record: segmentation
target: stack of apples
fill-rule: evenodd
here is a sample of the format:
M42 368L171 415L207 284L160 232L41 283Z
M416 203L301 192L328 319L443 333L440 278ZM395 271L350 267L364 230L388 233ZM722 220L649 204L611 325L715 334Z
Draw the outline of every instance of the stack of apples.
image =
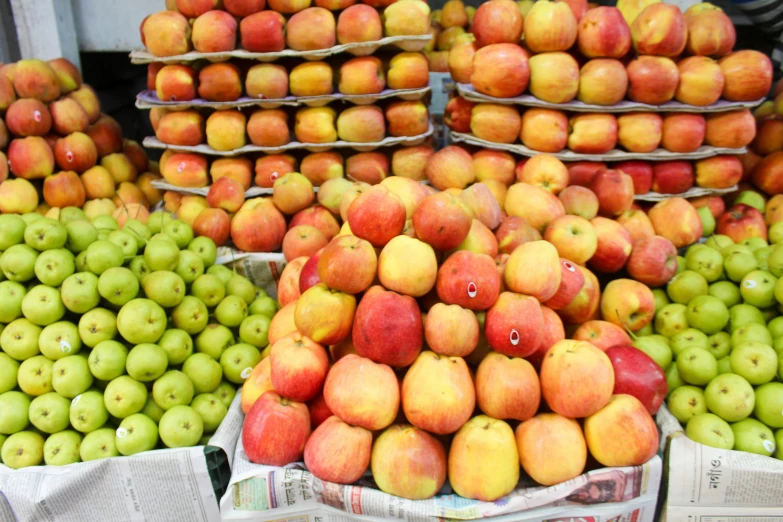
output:
M588 7L586 2L534 2L525 16L511 0L493 0L480 5L472 24L474 42L467 38L452 47L449 56L450 73L457 82L469 84L479 93L498 98L518 97L526 92L540 100L563 108L531 108L520 112L516 107L498 103L469 104L452 101L450 120L459 120L461 132L469 132L486 141L508 144L520 142L530 149L542 152L556 152L567 149L580 154L603 154L617 148L630 152L647 154L661 149L679 153L696 152L701 146L743 148L753 139L756 125L747 109L709 115L706 119L698 109L722 100L750 104L764 98L772 85L772 66L768 56L753 50L732 51L736 37L731 20L718 8L707 3L698 4L681 13L678 6L656 2L626 2L616 7ZM660 114L650 110L613 115L613 107L627 100L657 107L674 100L693 107L693 112ZM568 104L575 100L605 108L595 112L568 113Z
M472 6L466 6L462 0L449 0L443 4L443 9L432 11L431 16L431 33L434 39L425 47L425 52L429 61L430 71L435 72L449 72L449 52L452 47L460 43L473 41L474 37L469 31L474 16L476 12L476 8Z
M340 206L346 219L339 234L321 246L303 250L286 267L277 286L281 308L269 326L270 355L260 363L242 387L242 404L247 414L242 434L245 453L252 462L280 466L301 460L320 479L345 484L355 482L369 467L380 490L407 498L424 500L438 493L447 476L454 491L465 497L493 502L516 488L521 468L538 483L549 486L578 476L586 467L588 452L603 466L640 465L657 454L658 434L652 416L665 396L663 372L642 351L609 347L632 342L623 329L642 330L654 319L654 296L646 285L624 277L611 282L602 293L598 280L585 262L619 271L632 247L625 228L608 218L594 218L595 227L607 230L597 242L590 220L565 213L562 201L548 190L522 182L509 187L504 212L486 183L468 186L464 170L456 163L441 168L438 159L464 153L460 148L436 152L427 166L430 181L441 193L408 179L398 187L385 182L359 191L356 186L342 197ZM677 256L673 245L658 235L638 252L640 271L659 269L653 258L664 244ZM606 170L597 174L608 187L623 173ZM464 190L448 185L462 179Z
M766 194L772 196L783 193L783 180L780 175L783 170L783 93L783 81L776 84L774 91L775 98L765 102L754 111L757 128L756 136L748 148L748 152L742 156L745 173L743 180L751 183Z
M60 209L71 206L83 208L89 217L126 213L146 213L149 207L161 200L162 194L151 185L153 181L159 179L157 163L149 161L145 152L135 141L124 139L119 124L109 116L101 113L100 103L93 89L82 82L79 70L65 58L59 58L48 62L32 59L4 65L0 70L0 200L0 213L27 213L35 210L56 217Z
M0 456L5 465L15 469L39 464L60 465L152 450L156 448L203 445L222 422L239 386L259 361L268 343L267 330L278 305L246 279L215 263L217 248L207 237L194 238L191 227L163 212L152 213L148 226L135 219L119 220L103 215L90 220L81 209L66 206L56 221L36 213L0 215L0 377Z

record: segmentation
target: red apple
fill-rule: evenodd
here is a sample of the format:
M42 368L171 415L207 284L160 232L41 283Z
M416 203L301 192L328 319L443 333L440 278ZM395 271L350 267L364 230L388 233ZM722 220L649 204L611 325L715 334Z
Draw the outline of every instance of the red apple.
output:
M515 44L519 42L523 32L523 25L524 19L517 5L510 0L492 0L481 4L476 11L472 21L471 29L476 38L476 42L479 47L500 43L510 43Z
M631 160L614 164L613 167L617 170L619 170L631 177L634 185L634 194L638 195L645 194L650 191L653 180L653 163L646 161L635 161Z
M693 167L690 161L667 161L663 162L656 162L653 168L653 182L652 187L653 191L663 194L679 194L684 192L693 187L694 181L694 176Z
M495 303L500 292L500 281L493 257L483 254L478 254L465 250L460 250L448 257L439 270L436 285L438 297L447 304L456 304L471 310L487 310Z
M372 432L359 426L351 426L335 416L331 416L313 431L305 446L304 455L304 461L308 471L321 480L339 484L350 484L357 481L369 466L372 447Z
M501 98L508 98L518 96L524 92L530 79L530 69L527 52L517 44L503 43L498 43L483 47L476 52L473 58L473 72L471 76L471 83L476 91L491 96Z
M607 217L617 216L630 209L633 203L634 189L633 181L631 177L619 170L607 169L602 169L597 172L590 181L588 187L597 195L599 202L599 214Z
M315 397L321 390L329 368L329 360L325 349L319 344L299 333L295 332L284 337L273 344L269 355L271 363L271 378L275 391L290 399L304 402Z
M553 310L558 310L563 308L573 301L584 285L584 274L578 269L574 263L566 259L560 258L561 270L561 281L556 293L550 299L545 302L546 306Z
M716 229L716 233L728 236L736 243L751 237L759 237L767 241L767 229L764 218L760 211L747 205L741 204L737 204L729 209L717 219Z
M623 328L606 321L597 320L593 320L585 323L578 328L571 337L575 340L581 340L589 342L606 353L609 347L620 344L631 344L631 339Z
M652 416L657 412L668 392L667 380L663 370L656 362L645 353L629 344L621 344L609 348L606 353L612 363L615 376L614 394L627 394L636 397Z
M337 236L323 249L317 262L317 277L330 288L336 289L351 294L357 294L369 288L376 276L377 262L377 255L369 242L351 235Z
M539 302L533 297L511 292L504 292L499 295L497 300L487 312L484 328L484 332L491 347L499 353L513 357L524 357L536 351L541 343L543 328L543 319Z
M596 217L591 222L596 233L597 241L597 248L595 253L588 263L591 269L604 273L613 273L623 269L632 251L632 236L624 226L616 221L601 217Z
M272 466L283 466L301 460L306 442L310 434L310 422L309 413L306 405L282 397L274 391L266 391L254 404L247 414L242 429L242 442L245 453L251 462Z
M299 271L299 275L296 282L300 295L308 289L322 281L318 275L317 268L323 249L321 249L305 260ZM287 269L290 264L285 267Z

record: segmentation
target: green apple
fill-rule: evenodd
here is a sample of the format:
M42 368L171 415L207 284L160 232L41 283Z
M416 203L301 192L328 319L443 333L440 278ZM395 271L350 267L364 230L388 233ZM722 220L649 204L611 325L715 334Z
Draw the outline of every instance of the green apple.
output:
M768 238L771 243L777 245L783 241L783 227L782 222L778 222L771 225L768 230Z
M231 382L238 384L242 384L252 371L252 370L261 360L261 355L259 351L255 346L245 343L241 343L230 347L221 354L220 362L223 372L224 377Z
M46 465L57 466L61 466L75 463L80 461L80 448L82 440L82 436L71 429L50 435L44 443L43 448L44 461Z
M84 314L79 321L79 334L84 344L89 347L93 347L102 341L114 339L118 333L117 324L117 316L112 312L103 308L95 308Z
M707 349L709 345L707 334L693 328L689 328L678 333L671 337L669 346L675 358L685 349L691 347L697 347Z
M125 258L133 257L137 254L139 247L136 236L124 230L116 230L118 231L113 231L108 235L107 240L119 246Z
M51 434L61 431L67 428L69 424L69 420L70 400L54 392L50 392L42 395L32 400L29 407L29 420L34 426L43 432Z
M139 282L133 272L127 268L123 267L114 267L105 271L99 278L98 287L99 294L110 303L115 306L120 307L138 296L139 288Z
M718 332L708 337L708 344L706 348L716 359L720 361L720 359L727 356L731 350L731 336L726 332Z
M242 322L247 316L247 307L246 303L241 297L234 295L227 295L218 305L215 310L215 319L221 324L231 328L239 327Z
M40 326L46 326L58 321L64 316L66 310L60 295L60 291L55 288L44 285L37 285L30 290L24 297L22 301L22 312L25 317L32 322Z
M218 277L212 274L205 274L200 276L192 283L191 290L191 294L199 299L208 307L212 307L216 306L222 301L226 294L225 285Z
M194 385L191 379L181 371L174 370L170 370L157 379L153 385L152 390L152 395L155 402L159 407L165 411L175 406L182 405L188 405L192 401L194 394Z
M141 411L145 404L147 399L147 389L143 384L126 375L123 375L111 381L106 387L104 394L104 401L106 408L111 415L121 419L133 414Z
M27 291L23 285L14 281L2 281L0 284L0 301L3 305L0 309L0 323L9 323L22 316L22 309L21 307L23 299Z
M235 387L231 384L226 381L222 381L220 385L211 393L216 396L217 396L226 407L226 408L230 408L235 396L237 391Z
M248 313L252 315L263 315L271 319L276 314L279 309L278 303L272 298L267 296L255 299L248 307ZM655 289L653 291L656 301L656 310L659 310L658 305L660 303L662 308L664 304L662 300L658 297L662 295L666 297L666 304L668 304L668 297L663 289Z
M23 282L29 281L35 276L34 269L36 260L39 254L35 249L23 244L11 246L0 255L0 269L5 277L10 281Z
M733 204L744 204L752 207L758 210L763 214L765 210L765 198L758 192L751 190L744 190L738 194Z
M702 413L691 418L688 422L686 428L686 435L692 440L701 444L712 447L722 449L731 450L734 445L734 435L728 423L716 415L709 413Z
M198 277L203 274L205 269L204 266L203 261L199 255L194 252L187 250L181 250L179 261L175 272L188 284L192 283Z
M76 325L68 321L59 321L45 327L39 337L39 347L42 354L53 361L69 355L74 355L80 352L82 346L82 342Z
M776 339L783 336L783 316L775 318L768 322L767 328L773 339Z
M170 329L166 331L158 342L158 346L162 348L166 354L168 359L168 365L171 366L182 364L193 352L193 342L191 337L186 331L179 329Z
M670 394L667 400L667 406L669 410L682 424L686 424L693 416L707 412L706 402L703 391L698 387L686 385L677 388Z
M264 348L269 344L268 337L268 332L271 321L270 318L264 315L250 315L241 322L239 330L239 336L242 341L251 345L257 348ZM671 355L668 359L671 360Z
M271 318L277 310L277 307L274 300L268 297L262 297L254 300L249 306L249 313L266 315ZM659 310L669 303L671 303L665 290L661 288L652 289L655 305L655 311ZM260 311L253 311L255 310L262 310Z
M227 408L217 396L209 393L197 395L192 401L191 406L201 417L203 421L204 429L204 433L214 433L217 429L227 413Z
M703 230L702 237L709 237L714 231L716 226L716 222L714 217L709 207L704 206L696 210L702 223Z
M29 422L29 408L31 400L28 396L21 392L17 391L8 391L0 395L0 433L8 435L18 432L26 428Z
M39 251L42 251L64 247L67 240L67 234L65 226L52 218L44 218L27 225L24 234L25 243L29 246Z
M770 321L779 315L777 307L779 305L775 305L765 308L761 308L760 311L766 323Z
M729 281L717 281L709 286L708 293L710 295L718 298L729 308L742 302L742 300L739 289L735 284Z
M71 399L84 392L89 389L93 382L93 377L89 369L87 358L81 355L70 355L55 361L53 368L52 386L56 392L63 396Z
M181 303L172 310L171 317L173 325L191 335L197 334L206 328L209 317L209 312L205 304L198 298L191 296L185 296Z
M86 250L76 255L75 262L76 272L87 272L91 273L87 265L87 252ZM98 240L104 240L100 236Z
M203 353L195 353L186 360L182 367L182 372L190 378L193 383L195 393L207 393L212 392L219 386L222 379L222 367L217 361L208 355Z
M22 243L24 240L24 232L26 227L26 223L19 215L13 214L2 214L0 217L0 251L6 250L15 245Z
M705 385L717 376L717 362L714 356L704 348L694 347L685 348L677 357L676 362L679 374L684 381L690 384L697 385Z
M88 365L92 374L98 379L109 381L118 377L125 373L125 367L128 350L123 344L113 340L107 340L99 343L93 348L88 358Z
M700 274L694 271L686 270L674 276L669 282L667 286L667 292L670 298L674 303L687 304L696 296L708 294L708 284L706 279Z
M754 409L755 395L753 389L749 382L739 375L729 373L716 376L705 388L705 399L708 410L729 422L737 422L749 416Z
M208 268L206 273L208 274L217 276L225 286L229 281L235 274L231 269L224 265L213 265Z
M225 326L220 324L210 323L196 338L194 344L196 351L207 355L218 361L226 349L235 344L235 339L231 330Z
M84 433L89 433L96 430L104 425L107 421L109 416L104 401L104 394L98 391L91 390L76 396L71 402L70 411L69 415L71 424L77 431Z
M752 255L754 253L747 246L739 244L732 244L724 247L719 250L724 258L724 261L733 254L738 253L748 254Z
M151 233L152 234L156 234L161 232L163 226L173 220L172 215L168 212L160 210L151 213L148 219L146 224Z
M656 332L670 338L674 336L675 334L688 328L686 315L687 309L686 305L678 303L672 303L665 306L655 314L654 327Z
M131 219L126 221L122 229L136 236L140 247L143 247L152 236L152 232L150 231L149 227L137 219Z
M176 406L166 411L161 418L159 426L159 431L160 437L164 444L169 448L188 447L196 445L204 432L204 424L200 415L191 406Z
M732 333L739 328L750 323L756 323L762 325L766 325L763 315L759 309L751 305L742 303L734 306L729 309L730 316L729 329L730 333Z
M733 245L734 243L732 239L725 235L715 234L706 239L705 245L716 250L721 251L725 248Z
M97 216L90 221L98 230L107 230L111 231L120 229L116 220L116 219L111 216L101 215L102 216Z
M151 239L144 250L144 258L149 269L153 272L161 270L171 271L175 270L178 264L180 255L180 251L176 244L172 241L168 241L160 239Z
M778 368L777 354L771 346L757 341L747 341L734 346L730 355L730 360L732 371L737 374L743 377L752 385L760 385L769 382L776 376Z
M39 281L47 286L57 287L61 285L65 279L74 273L75 267L74 255L66 249L53 249L41 253L37 258L34 267L35 274Z
M147 275L141 280L141 285L148 299L150 299L165 308L171 308L181 303L186 293L186 285L182 278L174 272L170 271L160 270Z
M83 314L95 308L100 301L100 295L98 291L98 277L89 272L78 272L65 279L61 287L61 298L65 307L71 312L79 314Z
M771 428L783 428L783 383L773 382L758 387L756 390L756 400L755 407L753 411L756 418Z
M20 364L15 360L0 350L0 394L4 393L13 389L17 386L17 377Z
M759 308L769 307L777 303L775 296L775 290L778 279L770 273L760 270L754 270L746 275L742 280L740 287L740 293L746 303Z
M775 299L778 304L779 305L783 304L783 283L780 283L780 280L777 281L774 291L774 295Z
M26 225L28 225L43 218L44 216L35 211L33 212L26 213L21 215L22 219L25 221Z
M137 413L129 416L123 419L115 433L115 444L120 454L127 456L155 449L158 439L158 428L153 420L141 413Z
M773 340L773 347L778 355L779 359L783 360L783 354L780 352L783 352L783 337L779 337Z
M740 244L748 247L754 253L760 249L765 248L769 246L766 240L762 238L758 237L750 237L741 241Z
M637 330L633 333L637 336L646 336L653 335L654 333L654 329L652 323L648 323L648 324Z
M86 434L80 446L80 456L82 461L86 462L99 459L119 456L120 455L116 447L115 440L115 430L111 428L101 428Z
M19 469L27 467L40 465L43 460L43 454L44 440L42 436L36 432L30 431L23 431L11 435L6 440L2 447L2 460L5 465L13 469Z
M154 343L161 337L167 326L166 314L162 307L150 299L137 298L126 303L120 311L117 317L117 325L119 332L125 340L133 344Z
M756 323L749 323L734 330L731 336L731 343L733 347L748 341L757 341L772 346L773 338L766 326Z
M729 320L729 311L725 304L719 298L708 295L702 295L694 298L688 303L686 313L686 319L690 326L703 332L708 334L712 334L720 331L725 327Z
M743 451L768 456L772 456L775 451L775 440L774 435L771 429L755 419L747 418L731 425L735 441L734 449L738 451Z
M676 259L677 261L677 268L675 274L678 274L686 270L686 265L685 258L682 256L678 255Z
M754 251L754 256L757 261L757 265L760 270L769 271L769 259L771 255L775 248L771 246L760 248Z
M129 265L129 269L133 272L139 282L147 275L151 272L145 261L143 256L135 256L131 261Z
M138 381L143 382L149 382L153 381L162 375L166 370L168 364L168 360L166 352L156 344L146 343L136 345L128 354L126 361L126 370L129 376Z
M20 318L15 320L6 326L0 334L0 347L9 356L18 361L22 361L40 353L38 339L43 329L24 318Z
M87 216L81 208L73 206L69 206L61 209L59 213L59 221L66 225L74 221L82 220L86 220Z
M110 241L106 240L98 240L89 245L86 251L86 265L89 271L98 276L110 268L123 266L124 260L124 255L121 247Z
M22 362L19 368L17 377L20 390L30 396L37 397L53 391L52 390L53 362L42 355L37 355Z
M775 439L776 451L774 456L779 460L783 460L783 429L780 429L775 432Z
M729 373L733 373L731 369L730 360L731 359L727 356L718 359L718 374L720 375Z
M217 248L214 242L211 238L205 236L201 236L193 239L188 245L187 249L199 255L204 263L205 268L211 267L214 264L217 257Z
M757 269L758 264L756 258L749 250L748 252L734 252L725 257L724 268L726 275L730 281L739 282L749 273ZM738 248L736 246L732 248Z
M141 413L152 419L157 425L160 421L160 419L165 411L156 404L152 395L153 394L148 394L148 397L144 407L141 412Z
M92 243L98 240L98 230L93 224L86 220L78 220L70 222L66 226L67 238L66 246L71 252L78 253L85 251Z
M168 236L175 241L179 249L185 249L193 239L194 234L192 228L184 222L178 219L173 219L164 225L161 230L163 234Z
M723 274L723 258L719 251L705 246L704 248L696 249L691 248L686 255L686 266L687 270L695 271L701 275L709 282L714 282Z
M226 294L241 297L245 303L252 303L256 298L256 287L246 278L236 274L231 277L226 285Z

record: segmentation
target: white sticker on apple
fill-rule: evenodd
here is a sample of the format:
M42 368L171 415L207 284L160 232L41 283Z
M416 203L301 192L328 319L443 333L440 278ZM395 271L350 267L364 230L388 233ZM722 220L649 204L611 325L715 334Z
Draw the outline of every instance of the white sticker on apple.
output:
M512 329L510 333L509 338L510 341L513 346L517 346L519 344L520 340L520 336L519 332L515 329Z
M123 428L124 427L119 427L116 431L116 436L119 438L123 438L128 435L127 429Z
M42 114L40 111L36 110L35 110L33 114L34 120L37 122L41 122L42 120Z
M775 449L775 444L770 440L763 440L763 445L766 450L772 453Z
M743 284L744 287L751 289L756 287L757 285L756 281L752 280L746 280Z
M279 175L280 174L276 171L274 172L272 172L270 176L270 181L274 182L275 181L278 179Z
M476 297L477 293L477 286L474 282L470 282L467 287L467 293L470 298L472 298Z
M576 268L575 267L572 263L565 261L567 262L563 262L563 266L569 271L571 272L575 272Z
M253 369L252 367L247 367L241 372L240 376L243 380L248 378L251 374Z
M69 342L65 340L61 340L60 343L60 348L63 353L69 353L72 351L72 347Z
M177 172L180 173L186 168L186 165L184 161L182 162L180 162L177 167Z
M81 399L82 395L80 394L73 398L71 403L71 407L75 407Z

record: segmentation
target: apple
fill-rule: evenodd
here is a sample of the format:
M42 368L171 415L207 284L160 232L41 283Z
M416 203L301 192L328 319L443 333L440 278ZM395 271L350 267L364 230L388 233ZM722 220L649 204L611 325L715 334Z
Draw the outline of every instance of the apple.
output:
M560 51L566 51L572 47L576 40L578 28L578 20L567 3L561 2L544 2L540 4L534 4L525 17L525 44L536 53L540 53Z
M627 66L628 79L629 83L628 98L633 101L653 105L661 105L673 99L679 82L679 71L675 63L669 58L662 56L652 56L642 55L631 61Z
M491 347L496 351L505 355L520 357L524 357L536 351L541 342L541 336L543 329L543 319L541 315L539 302L535 298L510 292L503 292L498 297L496 301L487 312L484 328L484 332Z
M242 443L246 454L252 462L268 465L281 466L300 460L303 454L306 442L310 435L310 418L306 405L282 397L273 391L267 391L255 402L248 412L242 430Z
M783 397L783 384L774 382L759 386L756 390L756 398L754 410L754 415L762 422L768 426L774 428L783 428Z
M642 402L632 395L624 394L612 395L607 405L599 411L585 419L584 424L585 439L591 454L604 466L639 466L651 459L658 452L659 438L657 426ZM612 436L621 426L631 438L626 440Z
M761 99L769 92L772 82L772 62L764 53L752 50L741 50L729 54L721 58L718 63L723 73L725 80L722 97L731 101L755 101Z
M521 47L515 43L492 43L477 50L473 57L473 70L470 80L473 87L477 92L499 98L512 98L520 95L527 89L531 74L530 67L528 60L528 53Z
M650 4L640 12L631 25L631 32L634 48L639 55L654 55L670 57L676 57L682 53L687 43L687 24L678 6L660 3Z
M599 201L599 214L606 217L617 216L629 210L633 202L634 187L632 178L620 170L602 169L597 171L590 181L588 186L596 195Z
M44 443L43 447L44 461L46 465L55 466L61 466L75 463L80 461L80 457L79 452L82 439L81 435L71 430L65 430L48 437Z
M630 29L623 19L620 10L614 7L601 6L593 9L589 9L579 21L578 32L578 44L580 52L587 58L598 58L602 57L622 59L629 52L631 45L631 34Z
M541 152L554 153L559 152L565 148L568 140L569 128L568 118L564 112L556 110L530 107L522 115L522 126L520 139L524 145L531 149Z
M660 236L652 236L635 242L626 267L631 277L651 287L657 287L666 284L674 275L677 269L676 255L677 251L673 244L667 239Z
M736 374L744 378L752 385L762 385L772 380L775 376L777 372L777 355L772 347L759 341L746 341L734 346L729 357L732 371Z
M477 8L471 24L471 30L475 35L477 46L484 47L493 44L504 43L517 44L522 36L524 19L517 5L512 0L491 0L482 4Z
M546 486L550 486L573 479L583 473L587 459L587 448L582 430L577 421L552 413L542 413L518 425L515 434L521 464L526 473L538 483ZM557 456L568 455L564 460Z
M364 428L357 426L350 426L335 416L331 416L316 428L306 442L304 452L304 462L310 472L321 480L339 484L350 484L356 482L369 466L372 447L372 433Z
M520 358L513 358L497 353L490 353L480 362L476 375L476 396L479 408L486 414L498 419L512 419L525 421L533 417L538 409L541 394L539 380L534 368L528 361Z

